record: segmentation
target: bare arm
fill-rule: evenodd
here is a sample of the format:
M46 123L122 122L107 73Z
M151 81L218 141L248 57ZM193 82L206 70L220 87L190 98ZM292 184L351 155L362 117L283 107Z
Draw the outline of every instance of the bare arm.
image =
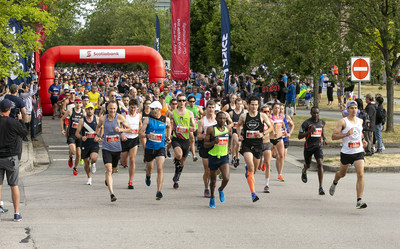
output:
M212 127L208 127L206 133L204 143L204 147L206 148L210 148L212 147L219 142L219 140L217 136L214 141L210 142L211 139L214 135L214 128Z
M262 113L261 115L263 122L263 123L267 124L268 128L265 132L265 133L269 135L269 133L273 131L273 129L274 131L273 126L269 119L265 113Z
M84 140L85 142L86 138L85 136L81 136L81 128L82 130L84 120L82 119L81 119L78 124L78 126L76 130L75 135L78 139L81 139L81 137L83 142Z
M146 138L146 133L145 133L147 128L148 122L149 124L149 119L146 117L143 121L143 122L139 130L139 137L142 138Z
M63 115L60 120L60 124L61 130L63 135L65 135L64 124L65 119L71 115L70 112L72 111L68 110L63 114Z
M199 124L198 122L197 139L200 140L204 140L205 136L205 134L203 134L203 119L200 119Z
M247 114L246 113L242 113L244 114L241 114L239 118L237 127L236 130L237 128L237 133L239 137L239 140L243 140L243 137L241 135L242 125L243 125Z
M341 134L341 132L344 128L345 130L345 123L344 119L340 119L337 124L335 130L333 132L332 136L332 140L338 140L351 135L352 133L353 135L353 129L351 129L345 134Z
M101 116L103 117L100 117L98 123L96 127L96 134L98 137L102 137L102 134L100 133L104 124L104 122L105 116Z
M116 132L120 132L131 133L132 131L131 127L129 125L126 120L124 116L120 114L116 114L118 115L117 119L120 127L117 127L115 128ZM126 128L121 128L124 127Z
M190 132L194 132L196 131L196 127L194 119L194 116L193 112L190 111L190 126L189 130Z

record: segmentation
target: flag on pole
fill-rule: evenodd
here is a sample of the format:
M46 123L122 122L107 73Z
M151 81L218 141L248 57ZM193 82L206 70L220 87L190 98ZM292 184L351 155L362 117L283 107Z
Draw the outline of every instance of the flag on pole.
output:
M171 0L171 64L171 80L187 80L189 72L190 52L190 0Z
M22 56L18 53L14 51L11 52L15 55L14 68L15 69L21 68L22 72L27 72L28 68L27 67L27 58ZM16 37L18 36L21 31L23 27L21 22L20 22L15 19L10 19L9 22L9 32L14 35L15 39L17 39ZM23 77L22 79L18 73L17 75L15 70L10 72L10 77L8 77L8 85L16 84L20 84L25 81Z
M221 6L221 27L222 49L222 61L223 65L224 81L225 94L228 94L229 86L229 77L230 55L230 45L231 41L230 28L230 22L228 9L225 0L220 0Z
M156 15L156 48L157 52L160 52L160 28L158 15Z

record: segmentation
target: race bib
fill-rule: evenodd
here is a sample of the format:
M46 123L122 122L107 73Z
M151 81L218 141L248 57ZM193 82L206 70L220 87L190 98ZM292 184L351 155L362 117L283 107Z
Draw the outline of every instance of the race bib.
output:
M352 148L356 149L354 148L360 148L361 147L361 143L359 142L349 142L348 145L348 147L352 149Z
M258 138L259 131L247 131L246 134L246 138Z
M189 129L188 127L181 126L177 126L176 131L178 133L188 133Z
M117 142L118 142L120 138L119 135L115 135L111 136L106 136L106 141L110 143Z
M228 145L228 139L230 138L226 137L219 137L219 141L217 145Z
M286 129L283 129L282 127L282 137L286 137Z
M76 128L75 129L77 128L79 123L77 122L73 122L72 124L72 128Z
M282 123L284 122L280 121L274 121L273 123L275 130L278 130L282 128Z
M236 129L237 129L238 123L239 122L233 122L233 128Z
M161 143L162 139L162 134L150 134L149 140L153 142L160 143Z
M89 132L85 132L85 136L88 138L95 138L96 134L95 132L91 133Z
M131 132L133 135L137 135L138 133L138 129L136 128L131 130L133 131Z
M322 133L322 128L316 128L316 129L311 135L311 137L321 137Z

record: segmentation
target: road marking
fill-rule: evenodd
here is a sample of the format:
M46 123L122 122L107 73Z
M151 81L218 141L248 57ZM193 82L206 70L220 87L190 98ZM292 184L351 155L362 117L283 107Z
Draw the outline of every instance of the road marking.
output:
M68 161L70 159L51 159L54 161Z
M69 152L69 150L67 149L65 150L49 150L49 152Z
M50 145L49 148L67 148L70 146L66 145Z

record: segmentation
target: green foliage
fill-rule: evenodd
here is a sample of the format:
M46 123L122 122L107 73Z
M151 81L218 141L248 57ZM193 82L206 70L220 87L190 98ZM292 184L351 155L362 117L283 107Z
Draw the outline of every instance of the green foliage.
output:
M18 53L20 57L27 57L27 55L38 50L42 46L38 41L40 35L36 35L36 24L41 23L46 29L45 33L50 34L55 27L55 22L56 18L52 17L47 11L43 11L38 7L40 3L45 2L49 5L51 5L52 1L42 1L36 0L24 1L0 0L0 61L0 78L4 78L10 76L11 71L23 77L27 75L22 73L20 68L15 67L16 56L12 53ZM8 27L11 17L22 23L24 29L16 36L9 33Z

